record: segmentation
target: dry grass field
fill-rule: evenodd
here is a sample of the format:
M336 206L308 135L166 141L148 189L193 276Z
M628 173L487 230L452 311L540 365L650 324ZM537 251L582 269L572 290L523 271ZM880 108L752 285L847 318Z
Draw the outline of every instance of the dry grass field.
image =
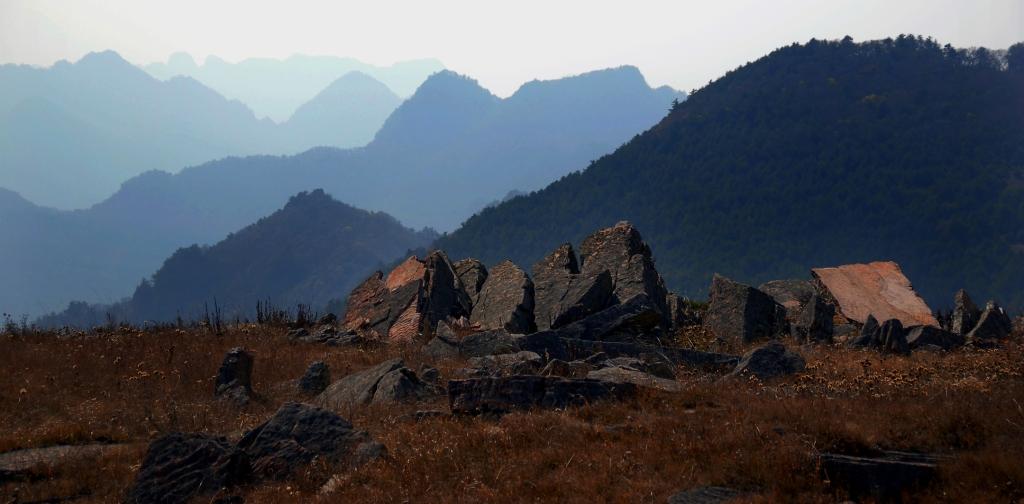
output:
M820 472L815 454L824 450L863 455L881 449L935 452L954 456L940 467L940 479L910 500L925 502L1017 502L1024 494L1024 346L1016 339L995 350L964 350L943 354L920 352L906 358L838 348L800 347L809 365L804 373L769 383L720 379L717 375L679 369L685 392L674 394L649 392L625 403L598 403L577 409L509 414L499 419L437 417L414 422L401 416L420 409L447 409L446 401L390 408L369 407L339 413L386 445L390 457L332 477L325 468L314 467L296 481L238 489L247 502L663 502L676 491L703 485L722 485L750 491L749 502L835 502L839 496ZM266 419L285 401L298 399L291 384L314 359L329 363L333 379L399 355L415 370L423 360L414 348L339 349L313 344L289 344L283 327L239 325L217 335L203 329L118 330L67 335L51 333L3 334L0 344L0 452L59 445L116 444L112 449L39 463L26 474L0 476L0 502L122 502L151 439L172 431L214 432L234 439ZM212 397L214 378L224 352L240 345L255 355L254 388L263 399L242 409ZM439 366L443 377L450 377L460 362Z

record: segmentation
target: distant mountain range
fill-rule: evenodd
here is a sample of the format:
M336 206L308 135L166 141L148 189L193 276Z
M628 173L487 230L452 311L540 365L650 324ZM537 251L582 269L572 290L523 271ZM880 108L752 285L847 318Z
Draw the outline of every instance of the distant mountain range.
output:
M86 55L76 63L60 62L47 69L20 65L0 65L0 182L0 187L14 190L36 204L64 209L85 208L111 195L126 179L152 169L175 172L185 167L231 155L297 153L315 146L355 147L367 144L401 100L390 89L362 73L337 73L306 105L299 108L293 119L280 124L258 119L244 103L229 100L190 77L177 77L161 82L111 51ZM300 76L282 76L300 81Z
M484 210L436 243L454 257L475 256L490 264L506 258L529 266L570 236L577 243L588 231L628 219L643 232L670 287L695 298L704 298L714 271L754 285L767 280L791 277L807 278L809 268L875 260L896 260L933 307L951 307L953 293L962 286L983 299L994 298L1018 309L1024 307L1024 45L1019 44L1002 53L985 49L959 50L913 36L865 43L815 41L783 48L729 73L695 93L654 127L580 173L571 174L543 189Z
M260 117L268 117L277 122L285 122L301 106L339 77L351 72L360 72L384 84L399 96L404 98L412 95L418 87L428 76L444 69L443 64L435 59L404 61L385 67L370 65L351 58L297 55L285 59L251 58L235 63L230 63L215 56L208 56L200 66L188 53L175 53L164 63L154 63L142 67L153 76L163 80L178 76L188 76L215 90L224 96L247 104Z
M350 290L375 269L381 268L410 251L427 245L438 236L430 231L414 232L386 214L362 211L334 200L320 190L297 194L281 209L209 247L193 246L177 250L152 277L142 282L129 299L110 305L72 304L67 311L40 319L43 326L74 325L87 327L104 323L108 313L120 321L170 321L179 316L187 320L196 320L215 307L226 317L253 317L257 302L269 302L277 308L294 308L297 303L306 303L319 310L332 300L344 299Z
M0 276L8 287L0 290L0 311L33 315L60 309L73 300L110 302L122 298L177 248L194 243L209 244L279 208L292 194L317 188L355 207L387 212L409 226L450 230L479 209L515 190L534 191L610 151L657 122L682 94L667 88L652 89L634 67L621 67L553 81L532 81L506 100L495 97L471 79L446 71L433 75L389 117L374 141L362 148L348 150L318 148L293 156L232 157L189 168L174 174L153 170L125 182L113 196L86 210L60 212L36 206L12 194L0 194L0 217L5 229L0 235Z

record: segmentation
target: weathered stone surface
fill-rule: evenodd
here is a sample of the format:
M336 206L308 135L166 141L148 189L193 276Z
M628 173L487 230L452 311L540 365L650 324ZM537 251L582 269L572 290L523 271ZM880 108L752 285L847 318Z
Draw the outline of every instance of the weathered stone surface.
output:
M672 392L677 392L683 390L683 385L672 379L668 379L656 376L639 370L632 367L620 366L610 366L592 371L587 374L587 378L594 379L619 384L631 384L640 387L650 388Z
M412 283L418 283L422 281L426 272L426 267L423 261L419 260L416 256L411 256L394 268L388 275L385 281L385 285L388 290L392 292Z
M791 331L794 338L800 342L831 342L833 337L833 322L835 311L834 306L825 302L822 298L813 294L807 301L800 313L791 325Z
M458 357L460 354L459 342L457 340L438 334L425 345L422 350L423 354L435 360L449 359Z
M457 275L472 303L475 304L476 299L488 276L488 272L485 266L480 260L469 258L455 262L453 266Z
M915 326L907 330L906 335L906 339L911 349L917 349L929 346L935 346L942 350L950 350L963 345L966 341L964 336L945 330L930 326Z
M960 289L954 296L955 305L950 320L950 331L956 334L965 335L969 333L977 324L980 319L982 312L975 304L964 289Z
M609 367L617 367L633 369L645 373L653 375L657 377L671 380L675 380L675 375L674 364L665 356L658 353L643 353L638 356L624 356L612 357L596 362L591 357L591 362L595 362L600 368Z
M547 256L533 265L532 270L535 293L535 322L538 330L545 330L552 327L552 323L557 317L558 306L562 301L572 281L579 273L578 262L571 244L564 243Z
M685 299L674 293L670 292L666 298L670 328L675 331L685 327L701 325L702 319L701 314L697 311L689 307Z
M785 323L785 309L768 295L752 287L731 280L715 273L711 284L709 305L703 325L719 338L747 343L762 339L774 338L784 333Z
M904 326L921 325L940 326L931 310L915 291L897 263L893 262L874 262L866 264L852 264L827 268L816 268L811 271L820 286L819 290L828 294L835 302L840 313L847 318L863 324L871 314L878 320L898 319Z
M937 474L937 468L943 457L926 454L891 451L886 451L875 457L865 457L828 453L820 454L820 467L824 477L833 487L843 491L849 497L858 501L867 500L885 502L900 502L903 495L928 484Z
M317 361L310 364L303 376L299 379L298 386L299 390L306 394L316 395L324 391L330 385L330 373L328 365L322 361Z
M554 329L561 337L605 341L622 341L655 340L660 334L659 324L662 320L662 315L650 299L641 293L621 304L617 304L570 324Z
M269 420L247 433L238 443L238 448L244 451L250 460L254 473L261 478L282 479L294 476L316 458L334 465L357 465L382 456L386 451L383 446L375 441L365 432L355 430L348 421L331 412L308 405L296 403L285 403Z
M572 378L583 378L591 371L595 369L593 365L584 361L574 361L568 362L558 359L551 359L540 373L543 376L552 376Z
M743 497L746 493L736 489L724 487L710 486L705 486L691 489L677 493L669 497L668 504L724 504L739 498Z
M890 319L882 323L879 332L879 338L878 343L882 352L902 354L910 354L910 348L906 336L906 331L901 322L897 319Z
M242 348L236 347L227 352L218 371L215 383L215 396L228 398L240 404L247 404L251 399L253 395L251 374L253 369L253 357Z
M436 393L430 386L417 378L415 372L405 367L402 359L392 359L360 372L351 374L333 383L322 393L316 399L318 405L333 411L343 411L354 406L376 403L410 402L428 398Z
M762 380L769 379L801 372L805 367L805 361L802 356L788 349L781 342L773 341L747 352L738 363L731 376L753 375Z
M358 286L349 294L346 311L341 326L345 331L360 331L369 333L371 338L380 339L386 337L389 324L390 307L387 301L389 292L385 284L382 272L377 271Z
M663 280L656 270L650 248L642 239L639 232L628 222L620 222L613 227L603 229L596 232L585 239L580 248L580 274L586 277L595 276L606 270L610 273L615 295L621 302L641 294L646 295L664 318L664 323L667 328L667 290Z
M459 350L461 354L466 357L483 357L483 356L518 352L520 349L515 339L508 332L503 329L488 331L473 334L466 337L459 343Z
M525 334L535 331L534 314L534 288L533 283L524 271L509 261L503 261L491 269L477 298L470 320L484 329L505 329L511 332Z
M536 408L559 409L605 399L622 399L634 396L637 388L631 384L621 384L588 379L573 379L537 376L511 376L513 377L481 378L448 381L448 389L450 410L455 414L500 414L512 411Z
M325 325L318 328L311 333L307 329L303 328L295 329L288 332L288 336L289 340L296 342L322 344L330 346L359 346L370 342L355 332L341 332L333 326Z
M423 316L426 322L432 329L438 322L463 317L468 317L473 307L472 303L447 256L442 251L436 250L428 255L425 261L425 270L422 293L419 300L418 310Z
M789 320L796 320L802 311L804 306L817 294L813 282L808 280L787 279L785 280L776 280L767 282L759 286L758 289L772 297L775 301L783 306L786 311L786 315Z
M462 372L466 376L504 376L530 374L535 374L544 366L544 361L538 354L528 351L521 351L514 353L509 353L469 358L469 367Z
M1013 323L1003 308L999 306L994 301L989 301L977 324L967 335L967 340L999 340L1007 338L1011 334L1013 327Z
M247 480L251 470L247 455L236 449L224 438L201 434L172 433L155 440L150 444L126 502L144 504L150 503L173 504L190 502L198 496L212 494L222 488L238 484Z
M587 360L598 354L604 353L604 359L624 356L642 358L651 355L657 355L664 358L673 364L713 371L732 369L740 361L738 356L671 347L627 342L597 341L559 337L556 331L545 331L516 338L520 348L532 351L549 359L559 359L564 361Z
M880 325L873 315L869 315L861 329L859 335L849 342L848 345L852 347L864 347L877 346L880 339Z

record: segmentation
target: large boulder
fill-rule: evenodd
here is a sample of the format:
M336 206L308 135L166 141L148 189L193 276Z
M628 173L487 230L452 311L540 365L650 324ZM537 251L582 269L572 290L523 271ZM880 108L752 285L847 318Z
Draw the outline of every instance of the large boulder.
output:
M880 329L877 343L883 353L910 354L910 349L906 335L906 331L899 319L889 319L882 323Z
M470 316L473 305L448 257L442 251L436 250L428 255L425 261L425 271L418 309L425 319L430 328L435 328L438 322Z
M500 414L518 410L526 410L534 408L557 409L583 405L595 401L609 399L622 399L635 396L637 386L589 379L571 379L555 377L533 376L510 376L448 381L449 406L453 414Z
M669 326L674 332L684 327L695 326L700 325L702 318L700 314L697 310L690 307L685 299L674 293L670 292L666 299L668 311Z
M962 335L966 335L975 327L980 319L982 312L975 304L964 289L960 289L954 296L955 306L950 318L950 331L956 334Z
M378 270L349 293L344 319L341 324L345 330L366 334L375 339L384 339L387 335L387 331L390 326L390 314L389 291L385 283L383 273Z
M303 394L316 395L324 391L330 385L330 373L328 365L322 361L317 361L310 364L298 383L298 388Z
M705 315L704 326L719 338L745 343L778 337L783 334L786 323L785 316L785 309L770 296L752 287L731 280L715 273L712 281L708 309Z
M544 361L538 354L528 351L521 351L513 353L507 353L470 358L468 363L469 367L463 370L463 376L500 376L534 374L541 370L544 365Z
M808 280L788 279L784 280L776 280L767 282L758 286L758 290L767 294L784 307L786 311L786 315L789 320L796 320L802 311L804 306L817 294L813 282Z
M967 335L967 339L972 341L981 340L998 340L1007 338L1011 333L1013 329L1013 323L1003 308L993 301L989 301L977 324Z
M535 322L539 330L555 328L574 322L608 307L618 301L615 295L611 272L604 270L585 275L579 273L576 256L570 244L564 244L533 266L535 291Z
M950 331L930 326L915 326L906 330L906 341L911 349L915 349L924 347L928 345L932 345L946 350L950 350L962 346L965 342L965 336Z
M510 261L503 261L491 269L477 298L470 320L484 329L504 329L510 332L523 334L534 332L536 327L534 321L534 285L524 271Z
M844 317L862 324L866 322L868 316L872 315L878 320L898 319L904 326L921 325L939 326L938 322L924 300L917 294L897 263L893 262L874 262L866 264L851 264L835 267L811 269L818 286L818 290L837 306L839 311Z
M731 376L739 376L752 375L762 380L770 379L804 371L806 363L802 356L788 349L781 342L773 341L747 352L738 363Z
M848 346L855 347L866 347L877 346L880 339L880 332L881 328L877 320L873 315L869 315L857 336L848 342Z
M630 223L623 221L612 227L600 230L587 237L580 246L580 275L587 277L595 276L604 271L609 271L614 288L613 291L618 300L624 301L641 294L645 295L654 305L663 318L664 326L668 326L667 290L664 281L656 270L650 247L643 240L639 233Z
M317 397L316 404L333 411L345 411L350 408L359 405L417 401L427 399L436 395L436 391L417 377L414 371L406 368L402 359L392 359L360 372L353 373L333 383Z
M833 329L835 310L834 306L825 302L822 298L816 295L812 295L791 325L791 333L798 342L831 342L833 337Z
M660 329L662 314L651 300L644 294L639 294L623 303L614 305L570 324L554 329L560 337L604 341L624 341L655 340L661 336Z
M258 477L278 480L293 477L315 459L337 466L344 465L357 465L382 456L386 451L383 446L375 441L365 432L355 430L349 422L334 413L305 404L286 403L268 420L243 436L237 445L248 457L254 472Z
M233 486L248 480L251 470L248 458L245 453L232 446L225 438L202 434L171 433L155 440L149 446L126 502L136 504L174 504L190 502L202 495L212 494L225 487Z
M474 303L488 276L488 272L485 266L480 260L469 258L455 262L453 266L455 271L471 301Z
M215 396L230 399L241 405L247 404L253 397L252 381L253 357L242 348L236 347L227 352L217 373L214 392Z
M678 392L683 390L682 384L674 380L656 376L652 374L637 369L633 366L625 365L620 366L614 365L600 368L589 372L586 376L588 378L618 384L630 384L640 387L648 388L672 392Z

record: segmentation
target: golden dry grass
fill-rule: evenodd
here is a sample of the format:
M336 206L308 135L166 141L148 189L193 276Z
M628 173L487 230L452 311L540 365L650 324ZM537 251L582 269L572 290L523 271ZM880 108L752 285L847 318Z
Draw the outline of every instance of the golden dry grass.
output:
M1024 349L1016 343L991 351L966 350L947 354L917 353L907 358L853 350L811 347L801 349L809 363L806 373L776 382L719 380L717 376L682 369L679 375L687 390L678 394L647 394L626 403L600 403L568 411L542 411L507 415L500 420L431 418L417 423L398 418L415 409L446 409L445 401L389 408L369 407L340 413L389 447L390 458L336 476L324 487L330 473L316 467L297 481L239 489L248 502L338 501L398 502L663 502L675 491L701 485L724 485L754 491L751 501L834 502L837 497L818 474L814 452L868 453L877 448L932 451L955 455L936 484L913 499L928 502L1011 502L1024 497ZM203 431L235 437L269 417L282 402L296 398L288 381L299 378L310 361L326 360L335 379L393 356L402 356L414 370L423 361L412 348L344 349L286 342L285 329L250 325L229 328L222 336L199 330L120 331L62 337L50 333L0 337L0 452L59 444L117 442L128 446L91 459L70 461L37 468L38 478L0 483L0 502L76 498L76 502L121 502L150 440L169 431ZM233 346L243 346L255 355L254 387L264 399L240 410L212 398L213 380L223 354ZM449 363L440 370L448 377L459 363Z

